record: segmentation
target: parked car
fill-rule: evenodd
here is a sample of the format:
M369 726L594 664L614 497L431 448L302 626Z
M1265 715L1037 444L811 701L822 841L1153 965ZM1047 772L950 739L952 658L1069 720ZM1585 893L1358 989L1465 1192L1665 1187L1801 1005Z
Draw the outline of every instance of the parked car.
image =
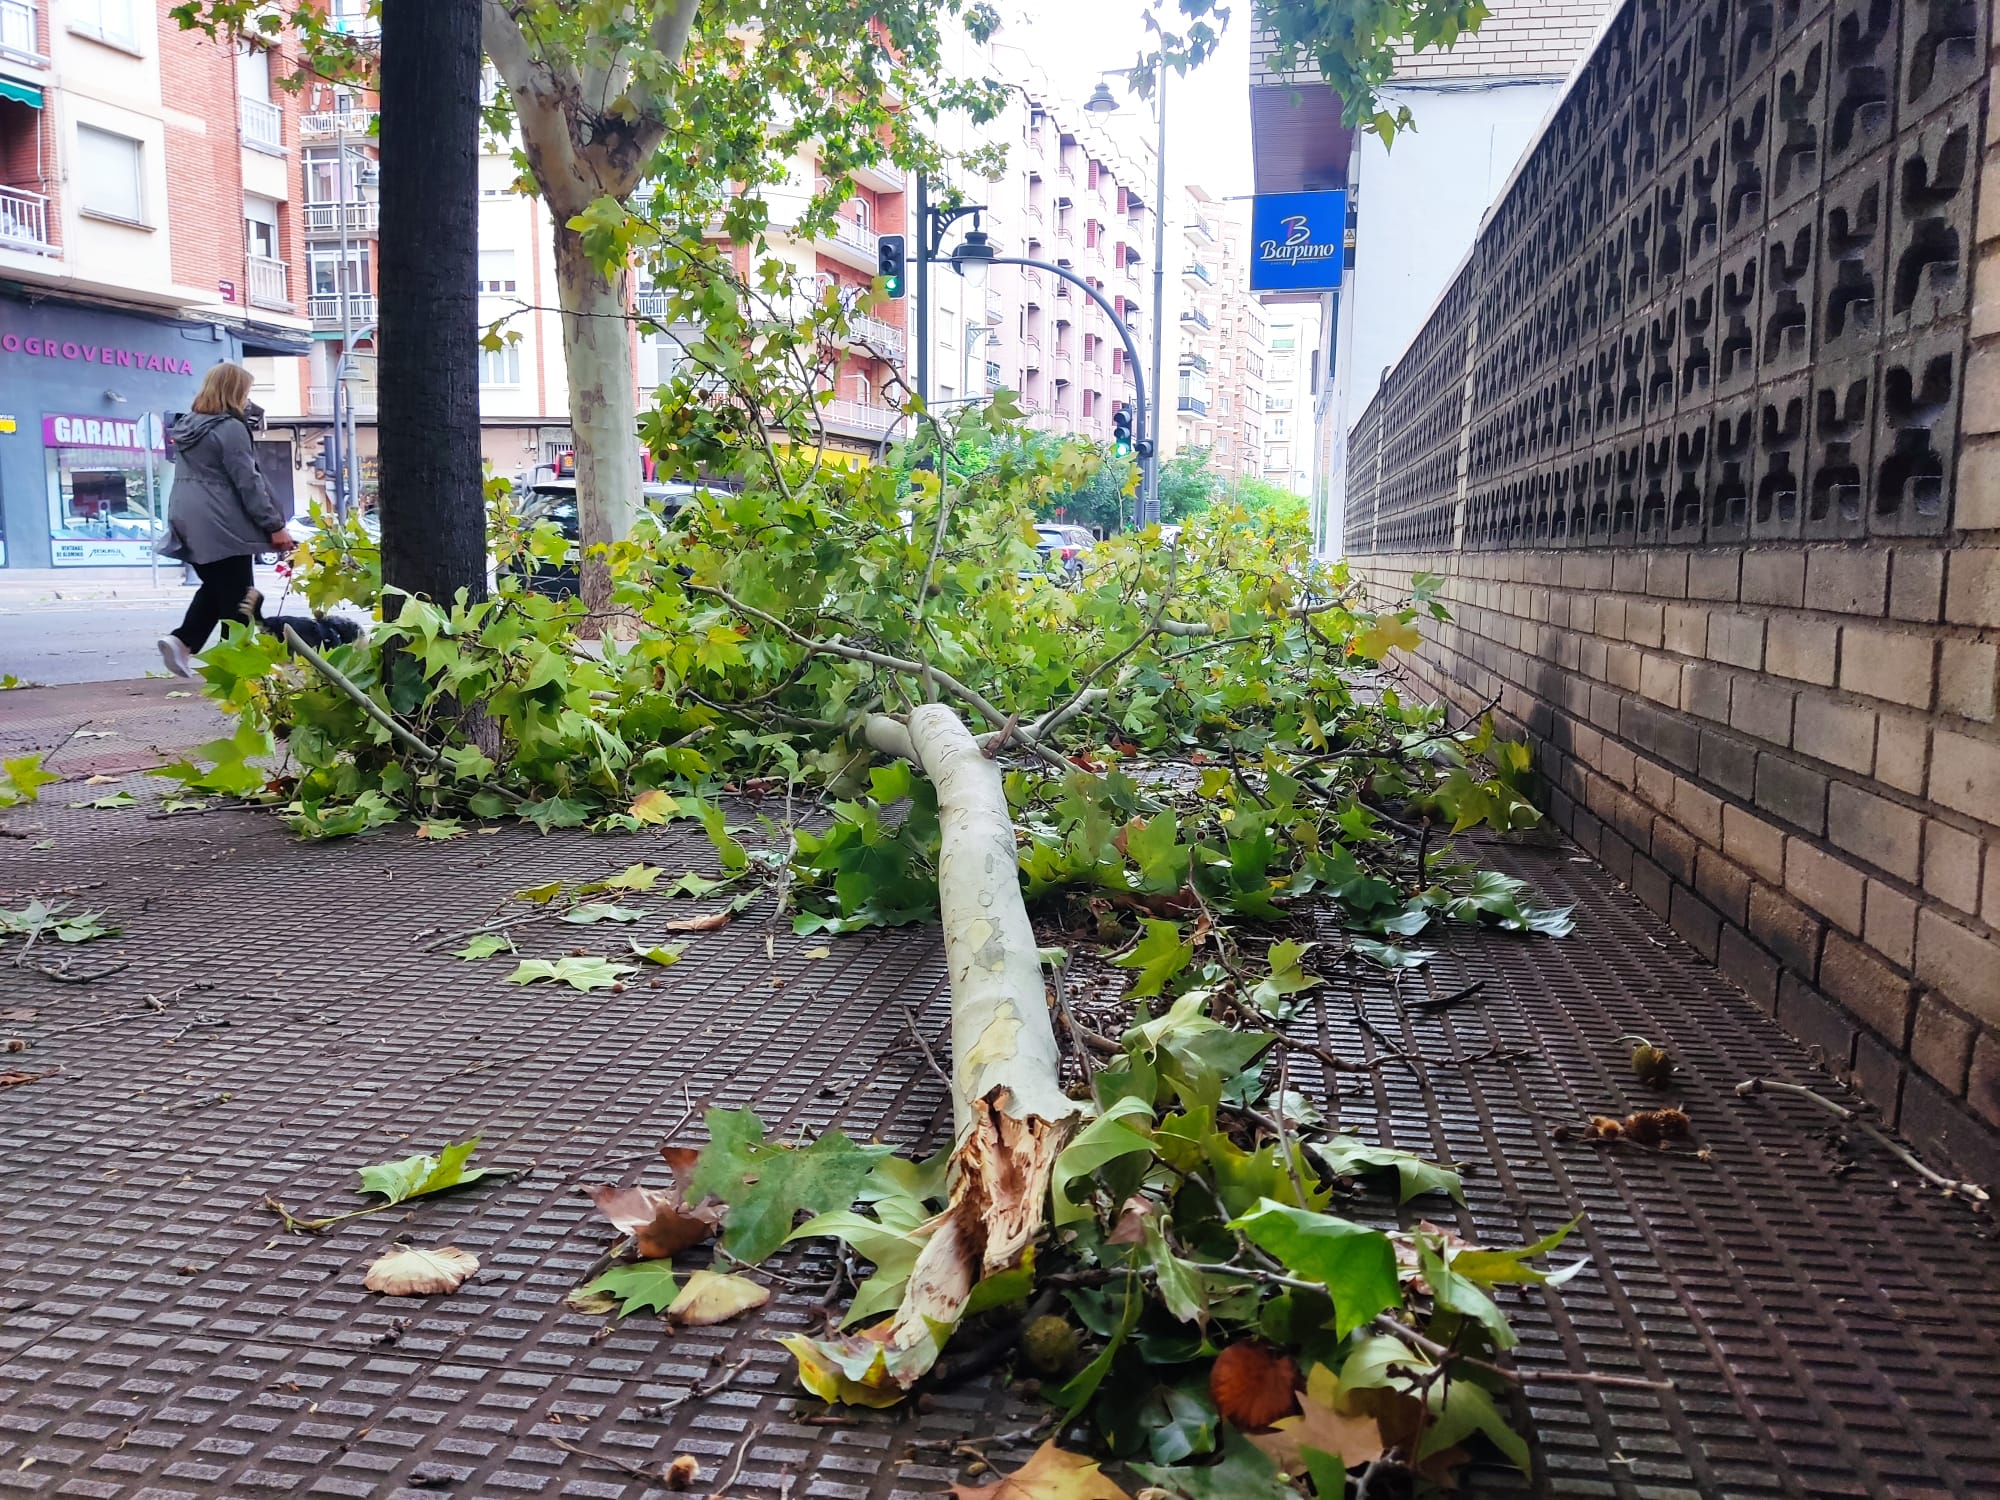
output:
M1051 523L1037 524L1037 552L1047 567L1060 569L1073 576L1078 575L1085 569L1089 552L1095 547L1096 539L1088 529L1079 526Z
M509 561L504 571L522 580L529 589L550 598L572 598L580 592L579 556L580 518L575 478L543 475L525 486L520 517L523 529L545 522L554 522L572 545L569 554L561 564L519 556ZM666 524L693 498L709 488L685 483L649 483L643 486L643 504Z

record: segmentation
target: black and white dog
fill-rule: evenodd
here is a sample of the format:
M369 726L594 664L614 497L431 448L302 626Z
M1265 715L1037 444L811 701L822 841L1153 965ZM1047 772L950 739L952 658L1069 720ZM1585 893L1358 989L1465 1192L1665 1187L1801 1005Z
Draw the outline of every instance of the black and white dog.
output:
M335 616L282 614L267 616L263 611L264 595L254 587L246 595L241 610L244 620L273 635L282 637L286 627L290 627L304 644L316 650L352 643L360 637L361 629L356 622Z

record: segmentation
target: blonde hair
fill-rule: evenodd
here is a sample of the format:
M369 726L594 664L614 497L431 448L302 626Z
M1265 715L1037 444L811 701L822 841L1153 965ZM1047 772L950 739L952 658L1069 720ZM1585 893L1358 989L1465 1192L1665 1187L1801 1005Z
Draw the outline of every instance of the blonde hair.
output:
M226 361L217 364L209 369L192 404L194 413L215 415L227 413L241 415L253 385L253 376L244 366Z

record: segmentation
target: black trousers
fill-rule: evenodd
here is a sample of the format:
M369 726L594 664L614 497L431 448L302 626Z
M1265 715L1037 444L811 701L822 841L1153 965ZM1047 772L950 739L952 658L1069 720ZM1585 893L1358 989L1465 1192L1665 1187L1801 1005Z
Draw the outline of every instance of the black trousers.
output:
M241 618L240 611L254 580L252 556L244 555L223 558L209 563L193 565L200 582L187 610L182 624L172 632L193 654L203 650L220 621Z

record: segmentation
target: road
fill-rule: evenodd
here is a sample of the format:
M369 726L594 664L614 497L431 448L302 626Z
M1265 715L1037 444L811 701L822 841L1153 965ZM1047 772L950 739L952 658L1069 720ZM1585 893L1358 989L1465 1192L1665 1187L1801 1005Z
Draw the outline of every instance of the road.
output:
M194 590L179 582L179 567L162 567L156 588L145 570L0 571L0 679L10 675L24 682L52 685L165 675L155 640L178 623ZM258 587L273 601L284 597L284 582L272 568L257 568Z

